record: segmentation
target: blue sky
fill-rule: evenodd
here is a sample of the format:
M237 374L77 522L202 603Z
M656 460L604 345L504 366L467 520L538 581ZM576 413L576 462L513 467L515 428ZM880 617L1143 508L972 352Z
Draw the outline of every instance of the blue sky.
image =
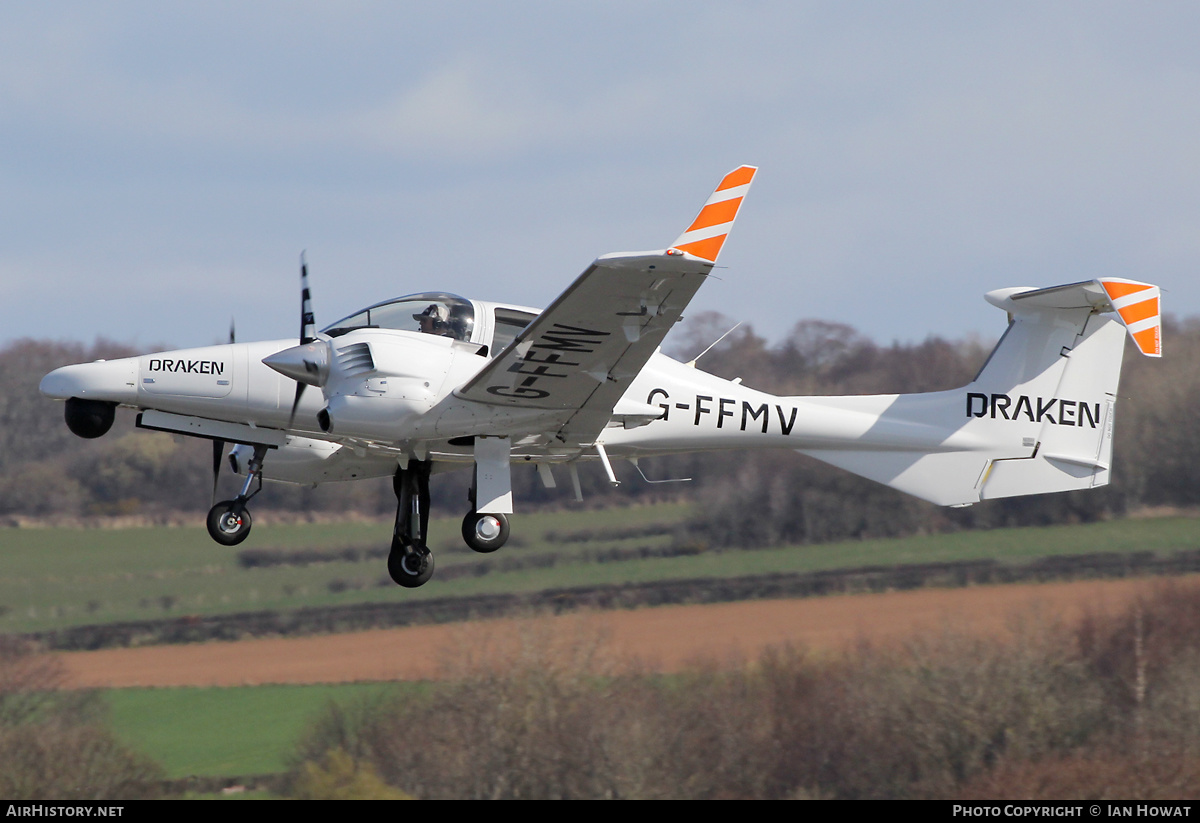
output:
M1050 285L1107 274L1163 285L1166 310L1200 315L1200 48L1200 5L1192 3L1021 2L941 3L212 2L5 2L0 17L0 343L22 337L200 345L217 341L235 316L240 340L295 335L298 326L297 257L306 248L319 324L386 297L428 289L544 306L600 253L664 247L685 227L723 173L745 162L762 168L721 261L728 268L701 290L693 311L717 309L775 339L809 316L852 324L878 341L998 335L1005 318L980 298L993 287Z

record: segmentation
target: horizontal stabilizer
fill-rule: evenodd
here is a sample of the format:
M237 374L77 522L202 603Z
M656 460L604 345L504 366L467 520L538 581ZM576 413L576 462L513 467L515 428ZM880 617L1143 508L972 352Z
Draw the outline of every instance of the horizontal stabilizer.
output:
M1004 289L989 293L986 298L994 304L1015 314L1022 313L1022 309L1088 309L1095 312L1115 312L1134 344L1143 355L1157 358L1162 356L1160 288L1151 284L1119 278L1102 278L1041 289Z

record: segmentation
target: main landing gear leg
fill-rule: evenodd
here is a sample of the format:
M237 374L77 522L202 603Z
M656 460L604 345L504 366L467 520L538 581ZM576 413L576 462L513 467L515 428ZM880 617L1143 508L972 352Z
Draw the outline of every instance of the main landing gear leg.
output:
M509 437L476 437L474 451L474 471L469 497L471 509L463 519L461 533L465 543L475 552L490 553L500 549L508 539L510 528L506 514L513 511L510 467L511 445Z
M468 497L471 508L462 521L461 532L464 542L473 550L480 553L491 553L502 547L509 537L510 527L507 516L502 513L480 513L476 511L477 503L478 467L476 467Z
M434 570L433 556L427 545L427 534L430 504L429 481L432 465L431 461L409 460L406 468L398 468L393 479L393 488L397 498L397 511L388 565L389 574L398 585L409 588L421 586L432 577Z
M240 493L235 499L220 502L214 505L208 514L206 523L209 533L213 540L223 545L231 546L243 542L251 531L252 519L246 507L247 502L262 489L262 470L267 450L266 446L256 445L254 449L253 455L247 467L247 476ZM251 493L250 488L256 481L258 486Z

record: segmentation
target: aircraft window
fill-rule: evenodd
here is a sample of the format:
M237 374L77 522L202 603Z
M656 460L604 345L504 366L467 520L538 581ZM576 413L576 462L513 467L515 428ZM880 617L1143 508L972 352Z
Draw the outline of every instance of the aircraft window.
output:
M491 349L493 355L497 354L510 344L520 331L526 327L537 316L531 313L501 308L496 308L495 313L495 329Z
M330 337L336 337L355 329L378 328L430 333L465 341L469 341L474 325L474 311L470 302L462 298L442 293L429 293L409 296L376 305L341 320L324 330Z

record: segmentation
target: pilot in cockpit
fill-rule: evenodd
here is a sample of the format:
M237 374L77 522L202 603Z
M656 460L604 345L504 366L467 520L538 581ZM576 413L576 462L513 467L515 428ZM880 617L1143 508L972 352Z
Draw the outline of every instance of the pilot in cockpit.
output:
M422 313L412 315L420 324L419 332L444 336L452 336L452 331L448 323L449 313L447 307L437 304L431 304Z

